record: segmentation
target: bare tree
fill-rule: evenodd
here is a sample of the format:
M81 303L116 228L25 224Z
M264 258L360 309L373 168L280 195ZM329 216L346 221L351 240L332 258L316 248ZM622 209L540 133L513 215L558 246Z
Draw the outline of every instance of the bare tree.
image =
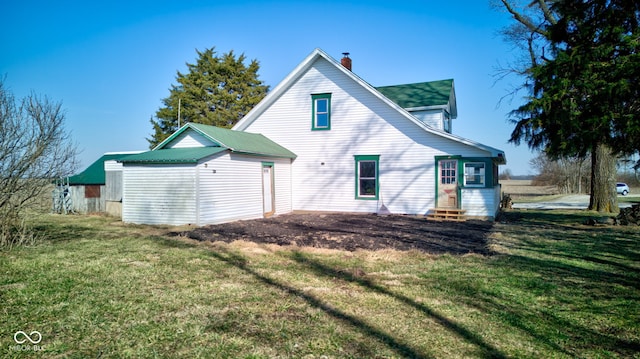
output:
M538 170L538 174L534 179L534 185L554 186L558 189L559 193L567 194L578 193L583 193L589 188L590 180L590 160L589 156L585 157L574 156L568 157L561 157L555 160L548 157L544 152L540 152L538 156L534 158L530 161L531 166Z
M32 94L17 102L12 93L5 88L4 79L0 79L0 237L6 243L10 243L17 230L21 227L25 214L37 204L50 189L49 185L53 179L71 174L77 167L76 158L77 150L64 126L65 116L60 103L55 103L46 98Z
M499 180L512 180L510 179L514 176L513 175L510 169L508 168L499 174Z

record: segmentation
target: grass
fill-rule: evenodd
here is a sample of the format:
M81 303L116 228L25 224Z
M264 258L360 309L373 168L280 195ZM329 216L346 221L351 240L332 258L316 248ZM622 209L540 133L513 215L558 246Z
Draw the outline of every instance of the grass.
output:
M618 196L618 202L621 203L631 203L633 204L640 203L640 195L634 194L630 194L626 196Z
M581 224L591 213L560 211L510 211L502 223L496 223L489 245L496 255L437 256L416 252L378 251L347 252L242 243L226 244L201 243L165 235L167 228L125 225L106 217L66 216L51 215L38 218L38 229L47 235L38 245L0 252L0 357L121 358L232 358L376 358L396 357L441 358L484 357L507 358L640 357L640 229L632 227L586 226ZM35 347L29 342L17 346L14 333L40 331L42 339Z

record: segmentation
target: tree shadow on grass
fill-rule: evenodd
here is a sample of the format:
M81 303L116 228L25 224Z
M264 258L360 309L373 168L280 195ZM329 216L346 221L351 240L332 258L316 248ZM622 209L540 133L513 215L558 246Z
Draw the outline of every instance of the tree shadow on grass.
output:
M209 251L209 255L241 270L268 286L283 292L290 296L304 300L311 307L319 309L331 317L355 328L364 334L382 343L402 357L413 358L433 358L430 354L422 352L408 343L378 328L355 316L348 314L315 296L261 273L250 267L246 258L241 255L218 249L217 251ZM357 284L370 291L390 297L420 311L455 335L479 348L482 357L491 358L506 358L507 356L494 346L484 341L482 337L474 333L463 326L452 321L429 307L401 294L396 293L365 278L343 271L328 266L312 259L300 252L296 251L287 256L317 275L336 279ZM222 323L217 320L210 328L227 328L229 323ZM360 350L357 355L363 354ZM172 241L164 241L168 244ZM372 355L376 353L368 353Z
M193 239L229 242L240 239L263 243L290 244L294 241L300 246L325 247L347 250L392 248L404 250L416 249L435 254L455 254L478 253L484 255L492 254L487 247L487 237L494 223L481 221L471 221L460 223L427 222L422 218L407 216L376 217L378 216L337 214L318 216L281 216L275 219L233 222L229 224L204 227L181 233L169 233L169 235L185 235ZM431 357L413 346L357 317L341 311L315 296L269 276L260 273L248 265L245 258L237 254L212 251L210 255L242 270L267 285L304 300L310 306L321 310L330 316L355 328L387 346L403 357L422 358ZM367 279L356 276L325 265L306 256L301 252L294 252L290 257L297 263L313 272L316 276L334 278L359 285L369 291L389 297L419 311L455 335L478 348L482 357L502 358L506 357L499 349L486 342L482 337L414 299L396 293ZM212 327L228 325L217 319ZM326 239L331 236L342 236L338 241Z
M68 223L61 225L49 223L34 224L32 228L36 236L45 242L55 243L94 238L100 233L99 229L77 223Z
M589 269L552 260L547 260L518 255L512 255L503 261L499 260L491 263L499 271L510 272L511 280L509 291L522 291L526 297L536 297L542 302L532 306L531 299L520 299L509 292L503 293L496 289L479 286L470 287L469 282L454 279L448 283L448 288L457 292L462 303L486 313L493 313L504 323L530 336L540 343L558 352L571 356L583 356L585 351L594 350L598 352L616 353L624 357L631 357L640 351L640 342L625 338L619 334L632 329L619 324L622 314L637 310L637 305L628 306L629 303L637 303L640 298L632 276L617 276L609 281L613 274L606 271ZM514 270L522 271L522 276L513 272ZM632 320L633 315L628 315L627 320ZM533 273L532 277L523 273ZM611 324L606 324L612 318Z
M344 312L336 308L316 297L299 289L293 287L283 282L260 273L249 266L246 259L243 256L225 251L221 252L216 252L210 251L209 254L215 258L239 269L252 276L264 284L281 291L293 297L302 299L310 306L321 310L333 318L351 326L356 328L367 336L374 338L386 345L400 356L410 358L430 358L431 356L420 352L409 344L371 325L359 318Z
M593 213L582 211L568 213L544 211L526 212L510 213L510 219L507 226L498 226L495 231L499 231L516 240L508 245L512 249L526 251L536 257L549 257L544 266L539 266L540 270L554 276L575 275L586 280L599 282L603 284L614 283L640 290L640 283L637 279L640 274L640 266L629 265L633 263L640 263L640 228L620 226L592 226L583 224L585 219L590 217ZM589 262L591 266L575 266L574 262ZM538 260L530 256L520 256L525 259ZM516 254L511 258L519 258Z
M498 272L512 273L509 285L511 290L519 290L528 295L546 300L550 304L531 307L518 298L485 288L466 298L466 304L487 312L499 313L504 322L529 334L537 340L562 353L579 356L586 351L607 352L630 357L640 352L640 342L627 337L633 330L623 322L634 321L632 312L639 309L636 303L640 300L640 245L640 230L636 227L604 226L588 226L583 224L585 219L595 214L585 211L562 212L556 211L523 211L508 213L507 220L496 228L507 240L509 252L497 256L496 260L490 262ZM467 290L468 284L454 281L449 285L461 292Z
M423 304L417 302L413 299L401 294L393 292L386 287L378 284L366 278L344 271L333 268L311 258L301 252L295 251L291 256L292 259L310 269L319 276L334 278L348 282L355 283L368 290L390 297L407 305L423 313L453 334L481 349L482 357L491 358L506 358L506 355L501 352L498 348L488 343L480 336L461 325L454 322L443 315Z

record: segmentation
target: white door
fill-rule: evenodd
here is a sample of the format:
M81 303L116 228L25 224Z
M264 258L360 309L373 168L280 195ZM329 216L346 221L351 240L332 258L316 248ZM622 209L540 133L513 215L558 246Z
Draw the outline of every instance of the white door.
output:
M273 184L273 166L264 164L262 169L263 173L262 175L263 181L263 203L264 215L267 216L274 214L274 207Z

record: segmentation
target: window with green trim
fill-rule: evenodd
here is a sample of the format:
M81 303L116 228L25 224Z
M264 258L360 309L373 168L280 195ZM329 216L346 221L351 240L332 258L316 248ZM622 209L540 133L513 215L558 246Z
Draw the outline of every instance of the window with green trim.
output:
M331 94L313 94L312 97L312 130L329 130L331 126Z
M379 194L379 155L356 155L355 158L356 186L356 199L378 200Z
M464 172L465 186L474 186L481 187L485 186L485 162L466 162L464 165Z

